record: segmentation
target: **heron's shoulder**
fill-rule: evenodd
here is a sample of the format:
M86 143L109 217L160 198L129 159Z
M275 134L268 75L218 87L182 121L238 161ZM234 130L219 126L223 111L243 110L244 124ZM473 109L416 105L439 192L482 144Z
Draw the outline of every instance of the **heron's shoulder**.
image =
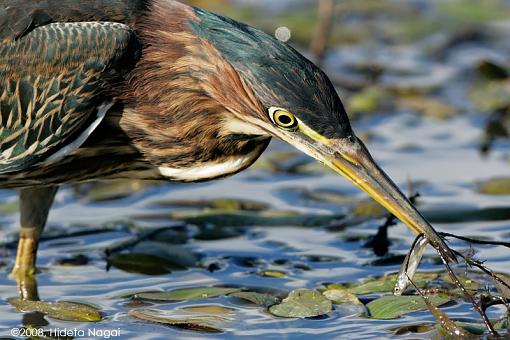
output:
M86 1L64 0L50 0L46 1L34 0L0 0L0 41L10 41L19 39L38 27L57 22L105 21L122 23L131 26L135 25L139 19L150 7L153 0L98 0Z

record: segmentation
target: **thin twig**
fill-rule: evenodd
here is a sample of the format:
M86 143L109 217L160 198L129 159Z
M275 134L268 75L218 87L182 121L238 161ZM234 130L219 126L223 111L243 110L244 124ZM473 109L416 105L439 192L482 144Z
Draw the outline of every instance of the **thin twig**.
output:
M474 266L478 268L501 284L510 289L510 285L499 277L497 274L488 268L484 266L482 262L474 259L470 257L464 256L462 253L452 249L455 254L463 258L469 265Z
M448 273L452 280L455 284L461 291L467 300L472 304L476 311L480 314L485 325L491 336L498 336L498 334L491 323L485 312L481 307L475 300L473 297L466 289L459 280L451 268L447 259L438 251L441 259L448 272Z
M476 244L496 245L503 246L509 248L510 248L510 242L496 241L487 241L474 239L466 237L460 236L454 234L442 232L439 232L440 235L444 237L451 237L459 239L468 242Z

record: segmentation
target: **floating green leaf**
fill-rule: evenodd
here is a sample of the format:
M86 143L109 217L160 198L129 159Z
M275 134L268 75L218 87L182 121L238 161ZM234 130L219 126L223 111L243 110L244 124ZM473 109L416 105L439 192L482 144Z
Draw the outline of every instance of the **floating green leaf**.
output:
M203 299L208 298L212 298L233 293L241 291L237 288L209 287L195 287L191 288L178 289L165 292L149 292L137 294L134 296L141 299L163 301L181 301Z
M15 213L19 211L19 202L17 201L7 201L9 202L0 203L0 214L11 214Z
M392 292L395 286L397 278L397 274L393 274L385 276L379 278L366 280L359 284L350 286L349 289L350 292L357 295L363 295L375 293L380 292ZM417 287L422 288L426 286L428 282L437 278L439 274L435 273L417 272L414 277L413 281Z
M332 302L329 300L320 293L316 291L301 289L292 291L280 304L271 306L268 311L274 315L282 317L313 317L323 315L329 313L332 309Z
M146 321L169 325L184 329L204 332L213 333L220 333L224 331L218 327L218 323L226 321L229 319L214 315L194 316L181 316L169 315L161 311L155 310L132 310L127 314L131 317Z
M502 296L503 298L510 299L510 287L509 289L510 283L510 276L509 276L499 273L496 274L497 277L492 277L493 282L499 292Z
M481 287L480 283L473 279L469 278L464 275L462 275L456 274L457 277L461 284L468 290L476 291ZM442 275L442 280L452 285L455 285L451 277L446 273Z
M257 305L264 307L269 307L278 303L280 303L280 299L274 296L268 294L253 292L238 292L229 295L235 297L245 300L249 301Z
M138 273L150 275L159 275L169 273L174 270L182 270L198 265L198 259L196 255L186 248L180 245L169 244L155 241L143 241L138 243L132 248L130 253L115 253L111 255L106 259L107 263L115 267L131 273Z
M104 182L77 184L74 187L76 193L79 197L83 197L89 201L96 202L106 201L125 198L131 195L135 192L141 191L151 186L160 185L161 183L154 181L149 181L133 179L123 179L121 180L115 180Z
M357 296L351 293L345 289L331 289L323 292L324 296L335 304L337 305L336 312L343 315L347 315L366 316L366 308L363 303L359 300Z
M340 219L344 215L330 215L308 214L302 214L291 211L265 211L261 212L245 211L232 211L214 210L206 211L189 211L177 212L170 214L169 218L183 221L187 223L200 226L209 225L215 225L224 227L231 226L243 227L248 226L279 226L283 225L306 226L317 226L326 225L333 220ZM159 219L164 216L154 216ZM150 216L143 218L150 218Z
M372 199L368 199L360 202L355 206L352 212L353 212L354 216L359 217L374 217L381 216L387 214L387 210L378 203Z
M490 195L510 195L510 177L501 177L499 178L495 178L479 183L479 192L483 194Z
M384 296L370 302L366 305L372 318L379 319L393 319L412 312L424 310L427 310L427 306L424 300L419 296ZM444 294L436 294L428 296L432 305L439 306L444 304L452 300L452 296Z
M283 278L287 276L287 275L285 272L276 270L264 270L259 273L262 276L276 278Z
M335 289L331 289L323 292L323 295L334 303L337 304L342 304L347 303L359 305L363 305L356 295L352 293L347 290Z
M183 246L154 241L143 241L135 245L132 250L133 253L145 254L149 255L158 256L166 260L169 268L176 269L185 269L191 267L196 266L198 262L198 257L190 250Z
M466 222L489 221L501 221L510 219L510 207L486 207L482 208L472 207L468 207L464 208L455 208L447 209L427 210L423 211L424 216L432 223L453 223Z
M195 313L212 314L223 314L223 315L235 313L233 312L237 311L235 309L219 305L198 305L194 306L187 306L180 309L181 310L187 312Z
M477 70L480 75L485 78L489 80L500 80L505 79L509 77L508 71L501 65L489 60L481 60L477 66Z
M68 321L86 321L93 322L101 320L101 314L99 310L94 307L82 303L70 302L57 302L31 301L14 298L8 300L9 303L20 311L27 312L39 312L56 319Z
M149 275L160 275L170 273L173 266L173 264L160 257L146 254L124 253L120 253L109 256L106 260L108 264L130 273L137 273Z
M449 118L455 115L458 110L453 106L439 99L423 96L414 96L410 97L405 97L399 101L399 106L404 109L413 111L418 112L426 116L440 119L444 119Z
M204 226L206 225L200 227L200 232L194 235L194 239L199 240L206 240L206 241L227 239L241 236L244 232L242 229L234 227L222 226Z

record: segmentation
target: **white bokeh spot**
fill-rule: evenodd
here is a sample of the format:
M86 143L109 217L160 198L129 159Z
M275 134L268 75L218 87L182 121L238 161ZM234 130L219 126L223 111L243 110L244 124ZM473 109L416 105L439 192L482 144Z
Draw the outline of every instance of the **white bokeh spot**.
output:
M289 28L284 26L283 26L276 28L275 35L276 39L281 40L279 41L285 42L289 41L291 37L291 32Z

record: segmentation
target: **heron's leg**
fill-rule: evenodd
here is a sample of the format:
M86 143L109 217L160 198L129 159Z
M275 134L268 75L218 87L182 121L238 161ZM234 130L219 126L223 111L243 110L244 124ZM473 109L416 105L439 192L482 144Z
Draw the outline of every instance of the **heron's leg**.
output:
M25 188L20 190L20 235L17 252L15 265L12 272L13 276L18 280L20 291L22 298L30 298L31 293L26 291L30 291L32 286L35 286L35 276L36 270L35 266L37 249L40 236L45 226L48 214L58 188L57 186L46 186L42 187ZM30 284L33 280L34 285Z

